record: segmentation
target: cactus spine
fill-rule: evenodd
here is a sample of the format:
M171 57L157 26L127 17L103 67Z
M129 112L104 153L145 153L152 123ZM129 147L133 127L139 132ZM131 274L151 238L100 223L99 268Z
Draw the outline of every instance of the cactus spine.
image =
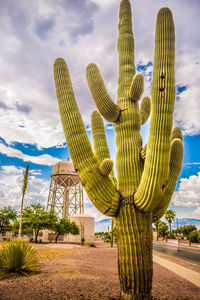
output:
M92 115L92 126L94 145L94 154L91 148L74 96L68 69L65 61L61 58L56 59L54 66L54 75L57 95L61 117L68 145L74 165L89 197L95 206L104 214L115 218L118 240L119 273L122 299L151 299L152 271L152 222L163 215L170 201L181 168L183 153L182 135L180 129L176 127L172 130L173 113L175 94L174 71L174 46L175 40L173 19L171 12L168 8L163 8L158 11L156 26L155 48L153 82L151 99L146 97L139 103L144 86L144 81L141 74L135 74L134 57L134 41L132 29L132 17L130 4L128 0L122 0L120 5L118 49L119 55L118 97L116 105L112 100L106 90L100 73L96 65L92 63L87 68L87 78L90 89L99 112L95 111ZM101 115L109 121L114 123L116 134L117 154L116 158L117 180L112 171L113 164L109 154ZM140 134L141 125L146 122L150 114L151 109L150 134L148 144L142 148L142 138Z

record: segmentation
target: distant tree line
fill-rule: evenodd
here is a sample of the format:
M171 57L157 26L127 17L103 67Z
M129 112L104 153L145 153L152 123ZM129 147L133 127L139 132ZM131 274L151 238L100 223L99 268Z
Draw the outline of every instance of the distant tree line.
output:
M157 231L157 239L159 236L163 238L164 239L170 238L171 239L176 239L179 234L181 236L179 237L183 239L186 238L191 244L191 242L196 243L200 243L200 230L197 230L196 226L194 225L186 225L182 226L177 229L173 230L171 230L171 225L176 216L175 212L171 210L167 210L165 214L165 218L169 225L169 227L166 222L159 220L158 220L154 222L155 226L156 227L152 229L156 231Z

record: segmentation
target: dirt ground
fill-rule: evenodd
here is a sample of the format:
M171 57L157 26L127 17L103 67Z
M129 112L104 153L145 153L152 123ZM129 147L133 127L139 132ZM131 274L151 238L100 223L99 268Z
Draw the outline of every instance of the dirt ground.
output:
M93 248L86 246L63 244L39 244L35 246L38 250L41 266L41 271L39 274L13 279L9 279L0 281L0 300L48 300L55 300L70 299L74 300L83 299L119 299L120 293L117 265L117 251L116 247L110 249L110 245L98 244L97 248ZM184 300L196 299L200 300L200 289L194 285L154 262L153 291L153 299L186 299Z

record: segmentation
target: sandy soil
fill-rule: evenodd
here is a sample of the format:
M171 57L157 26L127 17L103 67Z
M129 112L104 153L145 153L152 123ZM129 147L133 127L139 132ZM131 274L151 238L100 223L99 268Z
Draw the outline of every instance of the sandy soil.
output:
M50 299L54 300L70 299L74 300L83 299L119 299L120 293L117 266L117 251L116 247L112 248L108 245L101 244L96 248L86 247L82 247L78 245L54 244L45 245L44 243L37 246L41 264L41 271L39 274L26 277L22 277L14 279L4 280L0 282L0 300L30 300L43 300ZM200 299L200 289L194 285L171 272L154 262L153 293L153 299L167 299L171 300L182 299Z

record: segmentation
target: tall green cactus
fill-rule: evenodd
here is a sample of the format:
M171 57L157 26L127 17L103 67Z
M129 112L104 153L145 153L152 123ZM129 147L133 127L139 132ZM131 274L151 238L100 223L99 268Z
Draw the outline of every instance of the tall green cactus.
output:
M142 95L144 84L143 75L135 74L134 57L134 41L132 29L132 18L129 0L122 0L120 5L119 20L119 34L118 43L119 61L118 98L116 104L112 101L105 88L102 78L96 65L91 63L87 69L87 78L90 89L99 112L95 111L92 115L92 125L94 145L94 153L92 150L75 99L67 66L62 58L56 59L54 66L55 82L61 117L68 145L74 165L90 199L100 212L108 216L114 217L117 229L119 272L122 299L151 299L152 271L152 222L163 215L168 206L181 168L183 152L182 135L178 127L172 128L175 93L174 72L174 46L175 42L174 25L171 11L167 8L161 8L157 14L155 45L154 68L151 101L148 96L142 100L140 106L138 101ZM113 122L116 133L117 154L116 158L117 180L114 176L112 169L113 164L110 158L106 140L102 118L100 114L110 122ZM150 135L147 145L142 148L142 138L140 134L141 125L145 123L151 112Z

